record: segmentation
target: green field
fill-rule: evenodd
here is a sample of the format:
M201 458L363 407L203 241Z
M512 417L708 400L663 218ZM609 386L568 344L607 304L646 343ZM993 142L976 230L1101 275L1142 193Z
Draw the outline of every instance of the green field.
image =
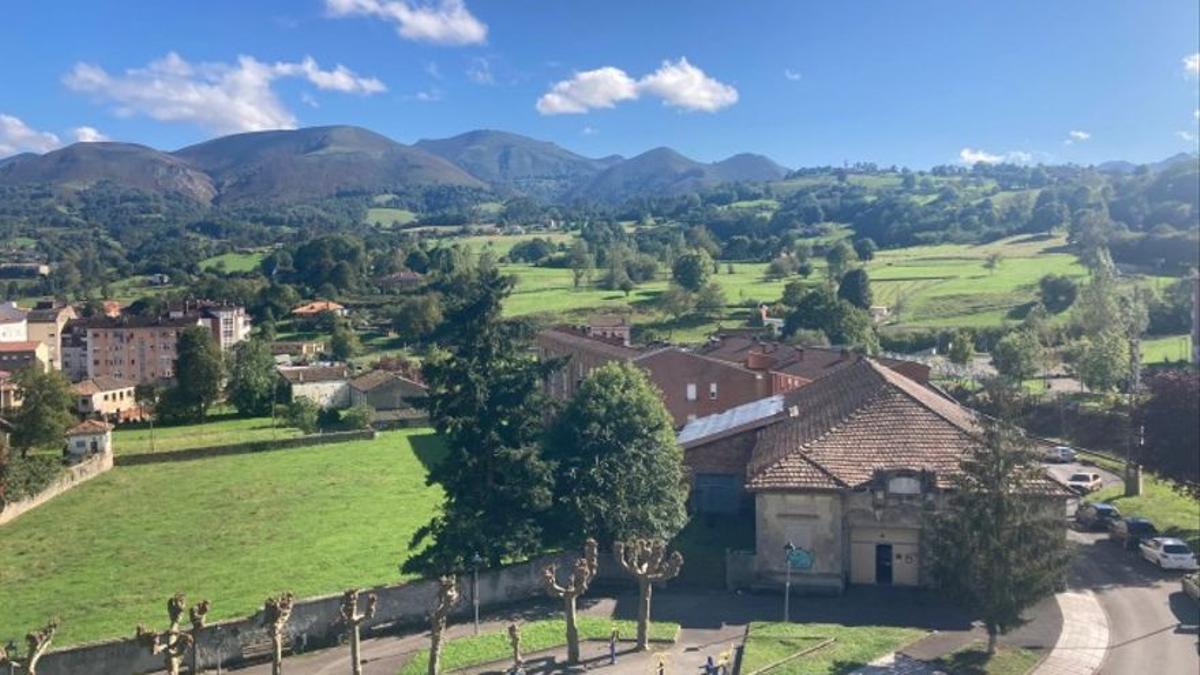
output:
M448 672L473 666L511 659L511 650L507 630L450 640L446 643L443 653L443 670ZM524 656L566 645L565 632L565 619L553 619L521 623L521 647ZM576 620L581 640L608 640L614 627L626 641L636 635L636 623L631 621L606 619L597 617L581 616ZM649 627L649 640L656 642L674 642L680 628L679 624L667 622L650 622ZM428 672L429 650L420 650L400 671L400 675L422 675Z
M366 217L366 223L381 227L394 227L407 225L416 221L417 217L415 213L406 209L385 207L374 207L368 209Z
M410 536L429 519L440 500L440 489L425 485L426 465L441 456L441 445L429 429L383 433L375 440L135 467L119 467L0 527L0 631L0 640L15 637L57 615L63 622L55 646L132 635L135 624L163 625L165 599L176 591L213 601L213 620L253 614L266 596L290 590L301 597L335 593L352 586L363 587L399 581L397 565L407 557Z
M1145 473L1143 480L1143 495L1136 497L1124 497L1124 487L1119 485L1105 488L1089 497L1089 501L1103 501L1115 505L1124 516L1142 516L1151 519L1163 535L1176 537L1187 541L1193 550L1200 550L1200 502L1174 490L1170 484Z
M506 256L516 244L536 238L544 239L554 243L570 243L574 237L568 234L552 232L535 233L512 235L505 235L497 234L472 236L456 239L454 243L460 243L469 247L478 253L488 249L497 256Z
M1156 338L1146 340L1141 343L1141 356L1143 364L1151 364L1155 363L1189 361L1192 347L1190 335L1181 335Z
M215 446L229 444L287 438L300 435L299 430L281 425L272 427L271 418L240 418L227 414L213 416L209 421L201 424L176 426L156 426L151 433L149 426L134 428L120 428L113 433L114 455L128 455L170 452L183 449Z
M887 324L898 328L995 325L1018 319L1009 312L1036 299L1038 279L1051 272L1080 277L1085 272L1072 255L1058 250L1065 242L1063 238L1016 237L983 245L934 245L882 251L867 265L877 303L891 306L894 312ZM667 287L669 270L660 270L659 279L638 286L627 299L620 291L608 291L591 286L575 289L571 270L508 264L502 268L518 277L518 283L504 310L511 316L542 313L580 317L596 310L634 309L636 323L663 329L678 341L700 341L719 325L730 326L743 325L755 303L778 301L787 282L802 279L766 280L764 263L733 263L733 275L725 262L711 278L725 291L727 306L722 316L707 320L684 321L680 326L669 325L653 305L653 300ZM1003 256L995 271L985 270L983 262L992 251ZM824 275L824 261L816 261L816 269L806 283L819 284ZM595 271L592 282L598 281L603 271ZM484 238L469 238L469 243L488 240Z
M200 262L201 269L216 271L222 270L229 273L240 273L253 271L258 268L265 254L261 252L231 252L208 258Z
M750 625L745 644L741 672L751 673L806 649L812 648L830 638L835 639L833 643L771 670L771 674L804 675L821 675L850 672L870 662L926 635L926 631L913 628L881 626L846 626L835 624L790 624L767 622L755 622Z

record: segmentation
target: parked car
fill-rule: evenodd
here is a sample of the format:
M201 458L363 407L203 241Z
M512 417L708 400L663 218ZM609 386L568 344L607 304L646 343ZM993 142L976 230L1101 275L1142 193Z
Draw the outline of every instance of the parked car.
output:
M1131 517L1112 521L1109 525L1109 539L1120 544L1124 548L1128 550L1134 550L1141 540L1156 537L1158 532L1152 521L1145 518L1135 517Z
M1196 558L1186 543L1179 539L1168 537L1154 537L1140 541L1139 547L1142 557L1148 561L1156 564L1161 569L1176 569L1192 571L1198 569Z
M1200 603L1200 573L1193 573L1184 576L1181 580L1181 586L1184 593L1198 603Z
M1077 456L1075 450L1067 446L1057 446L1052 448L1045 453L1045 461L1056 463L1071 463L1076 461Z
M1098 490L1102 485L1102 480L1100 474L1092 472L1076 472L1070 476L1066 483L1069 488L1079 494L1086 494Z
M1085 503L1076 510L1075 517L1076 523L1084 529L1097 530L1106 530L1111 522L1122 518L1119 510L1113 505L1101 502L1097 503Z

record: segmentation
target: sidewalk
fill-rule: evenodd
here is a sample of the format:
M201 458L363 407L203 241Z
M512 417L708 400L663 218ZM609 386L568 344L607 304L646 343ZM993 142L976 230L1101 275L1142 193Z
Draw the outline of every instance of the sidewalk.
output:
M1091 675L1097 671L1103 662L1109 644L1109 629L1107 615L1091 591L1059 593L1056 597L1063 615L1063 628L1055 645L1050 654L1034 671L1034 675Z

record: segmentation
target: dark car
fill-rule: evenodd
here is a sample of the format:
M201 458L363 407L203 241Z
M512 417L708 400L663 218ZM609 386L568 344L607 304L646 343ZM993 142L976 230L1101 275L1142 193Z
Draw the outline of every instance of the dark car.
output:
M1137 548L1141 540L1157 536L1158 532L1154 524L1149 519L1137 517L1132 517L1110 521L1108 530L1110 540L1120 544L1124 549L1133 550Z
M1075 514L1076 523L1083 529L1098 530L1108 529L1110 523L1121 518L1121 514L1115 506L1105 503L1084 503L1077 510Z

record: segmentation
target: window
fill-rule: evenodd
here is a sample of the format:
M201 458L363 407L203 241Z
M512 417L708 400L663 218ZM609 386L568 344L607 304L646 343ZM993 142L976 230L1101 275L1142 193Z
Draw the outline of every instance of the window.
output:
M718 397L718 384L715 382L711 382L709 388L709 400L716 400Z
M688 383L686 386L686 399L689 401L693 401L697 400L697 385L694 383Z
M903 495L916 495L921 493L921 483L917 478L905 476L897 476L891 478L888 483L888 491L890 494Z

